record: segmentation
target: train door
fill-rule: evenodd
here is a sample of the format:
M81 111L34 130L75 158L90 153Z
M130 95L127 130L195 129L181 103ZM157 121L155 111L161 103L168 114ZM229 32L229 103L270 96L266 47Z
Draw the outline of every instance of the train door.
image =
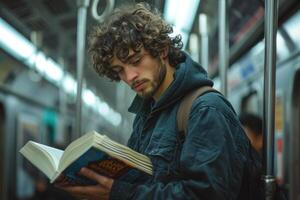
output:
M291 102L292 102L291 113L291 119L289 123L291 124L291 130L290 141L292 145L290 145L290 158L291 160L289 165L290 171L289 169L290 175L290 199L300 200L300 92L299 88L300 84L300 70L298 70L295 76L294 82L293 84Z
M3 105L0 101L0 199L1 199L5 198L3 196L5 192L4 185L4 163L3 163L5 159L4 158L4 147L5 133L4 129L5 119L5 110Z

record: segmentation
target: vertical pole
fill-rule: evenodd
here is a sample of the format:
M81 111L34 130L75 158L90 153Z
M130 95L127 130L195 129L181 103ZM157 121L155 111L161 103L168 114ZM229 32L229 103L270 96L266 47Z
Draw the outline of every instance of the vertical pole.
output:
M227 95L227 74L228 60L229 44L228 29L228 25L227 6L227 0L219 0L219 7L218 5L219 11L219 66L221 81L221 91L226 98Z
M208 71L209 59L209 44L208 31L207 16L204 14L200 14L199 17L199 30L201 38L201 58L200 58L202 66L203 66L206 71Z
M78 9L77 30L77 89L76 110L76 137L79 137L82 133L82 129L81 125L82 121L81 116L82 118L82 90L83 76L83 72L85 53L86 30L86 26L87 8L89 5L89 0L79 0L77 1Z
M275 196L274 197L276 187L274 173L274 130L275 98L276 71L276 44L277 22L278 18L277 13L278 7L277 0L265 0L265 57L264 80L264 108L263 112L264 124L264 171L263 181L264 179L265 199L268 200L273 200Z
M191 56L193 59L195 61L199 63L199 61L202 61L199 58L199 38L197 34L195 33L191 33L189 39L189 47L191 55Z

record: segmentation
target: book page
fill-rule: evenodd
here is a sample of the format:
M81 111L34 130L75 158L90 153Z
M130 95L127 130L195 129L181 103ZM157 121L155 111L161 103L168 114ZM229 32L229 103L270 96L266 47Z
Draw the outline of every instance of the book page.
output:
M57 149L52 147L37 143L34 142L35 145L40 147L41 149L46 151L50 156L51 157L53 162L54 162L55 168L56 169L58 168L59 162L64 152L63 150Z

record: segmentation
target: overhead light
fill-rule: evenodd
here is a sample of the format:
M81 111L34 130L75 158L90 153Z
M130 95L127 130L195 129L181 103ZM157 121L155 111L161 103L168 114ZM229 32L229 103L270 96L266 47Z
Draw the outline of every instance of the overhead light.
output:
M38 52L36 55L35 62L35 67L39 73L40 72L43 76L44 75L46 66L47 66L47 60L45 56L42 52Z
M83 101L90 107L95 105L96 101L96 97L94 93L89 89L84 89L83 92Z
M98 100L96 104L96 105L98 109L99 114L101 115L107 120L114 126L119 126L122 120L121 114L115 111L111 108L109 106L107 103L100 100Z
M77 83L73 77L69 74L66 74L63 79L62 81L62 85L65 92L69 94L76 95L76 91Z
M48 58L47 63L45 70L46 73L45 73L48 78L56 82L56 83L60 83L60 82L63 77L63 73L64 73L61 66L53 60L50 58Z
M36 54L29 59L27 63L36 70L47 79L52 82L53 82L57 85L58 85L63 77L63 72L64 74L62 67L56 62L52 59L48 57L47 58L43 52L37 52Z
M0 36L1 34L0 41L0 45L7 51L18 58L19 59L26 59L33 55L36 51L36 47L22 35L19 33L7 23L2 19L0 17Z

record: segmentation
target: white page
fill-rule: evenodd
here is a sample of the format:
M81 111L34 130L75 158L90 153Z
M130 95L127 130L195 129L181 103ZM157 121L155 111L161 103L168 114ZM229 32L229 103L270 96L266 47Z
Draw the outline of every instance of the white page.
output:
M55 166L56 170L57 169L59 162L64 152L63 150L58 149L45 145L34 142L32 142L36 145L40 147L41 147L41 149L45 150L53 159Z

